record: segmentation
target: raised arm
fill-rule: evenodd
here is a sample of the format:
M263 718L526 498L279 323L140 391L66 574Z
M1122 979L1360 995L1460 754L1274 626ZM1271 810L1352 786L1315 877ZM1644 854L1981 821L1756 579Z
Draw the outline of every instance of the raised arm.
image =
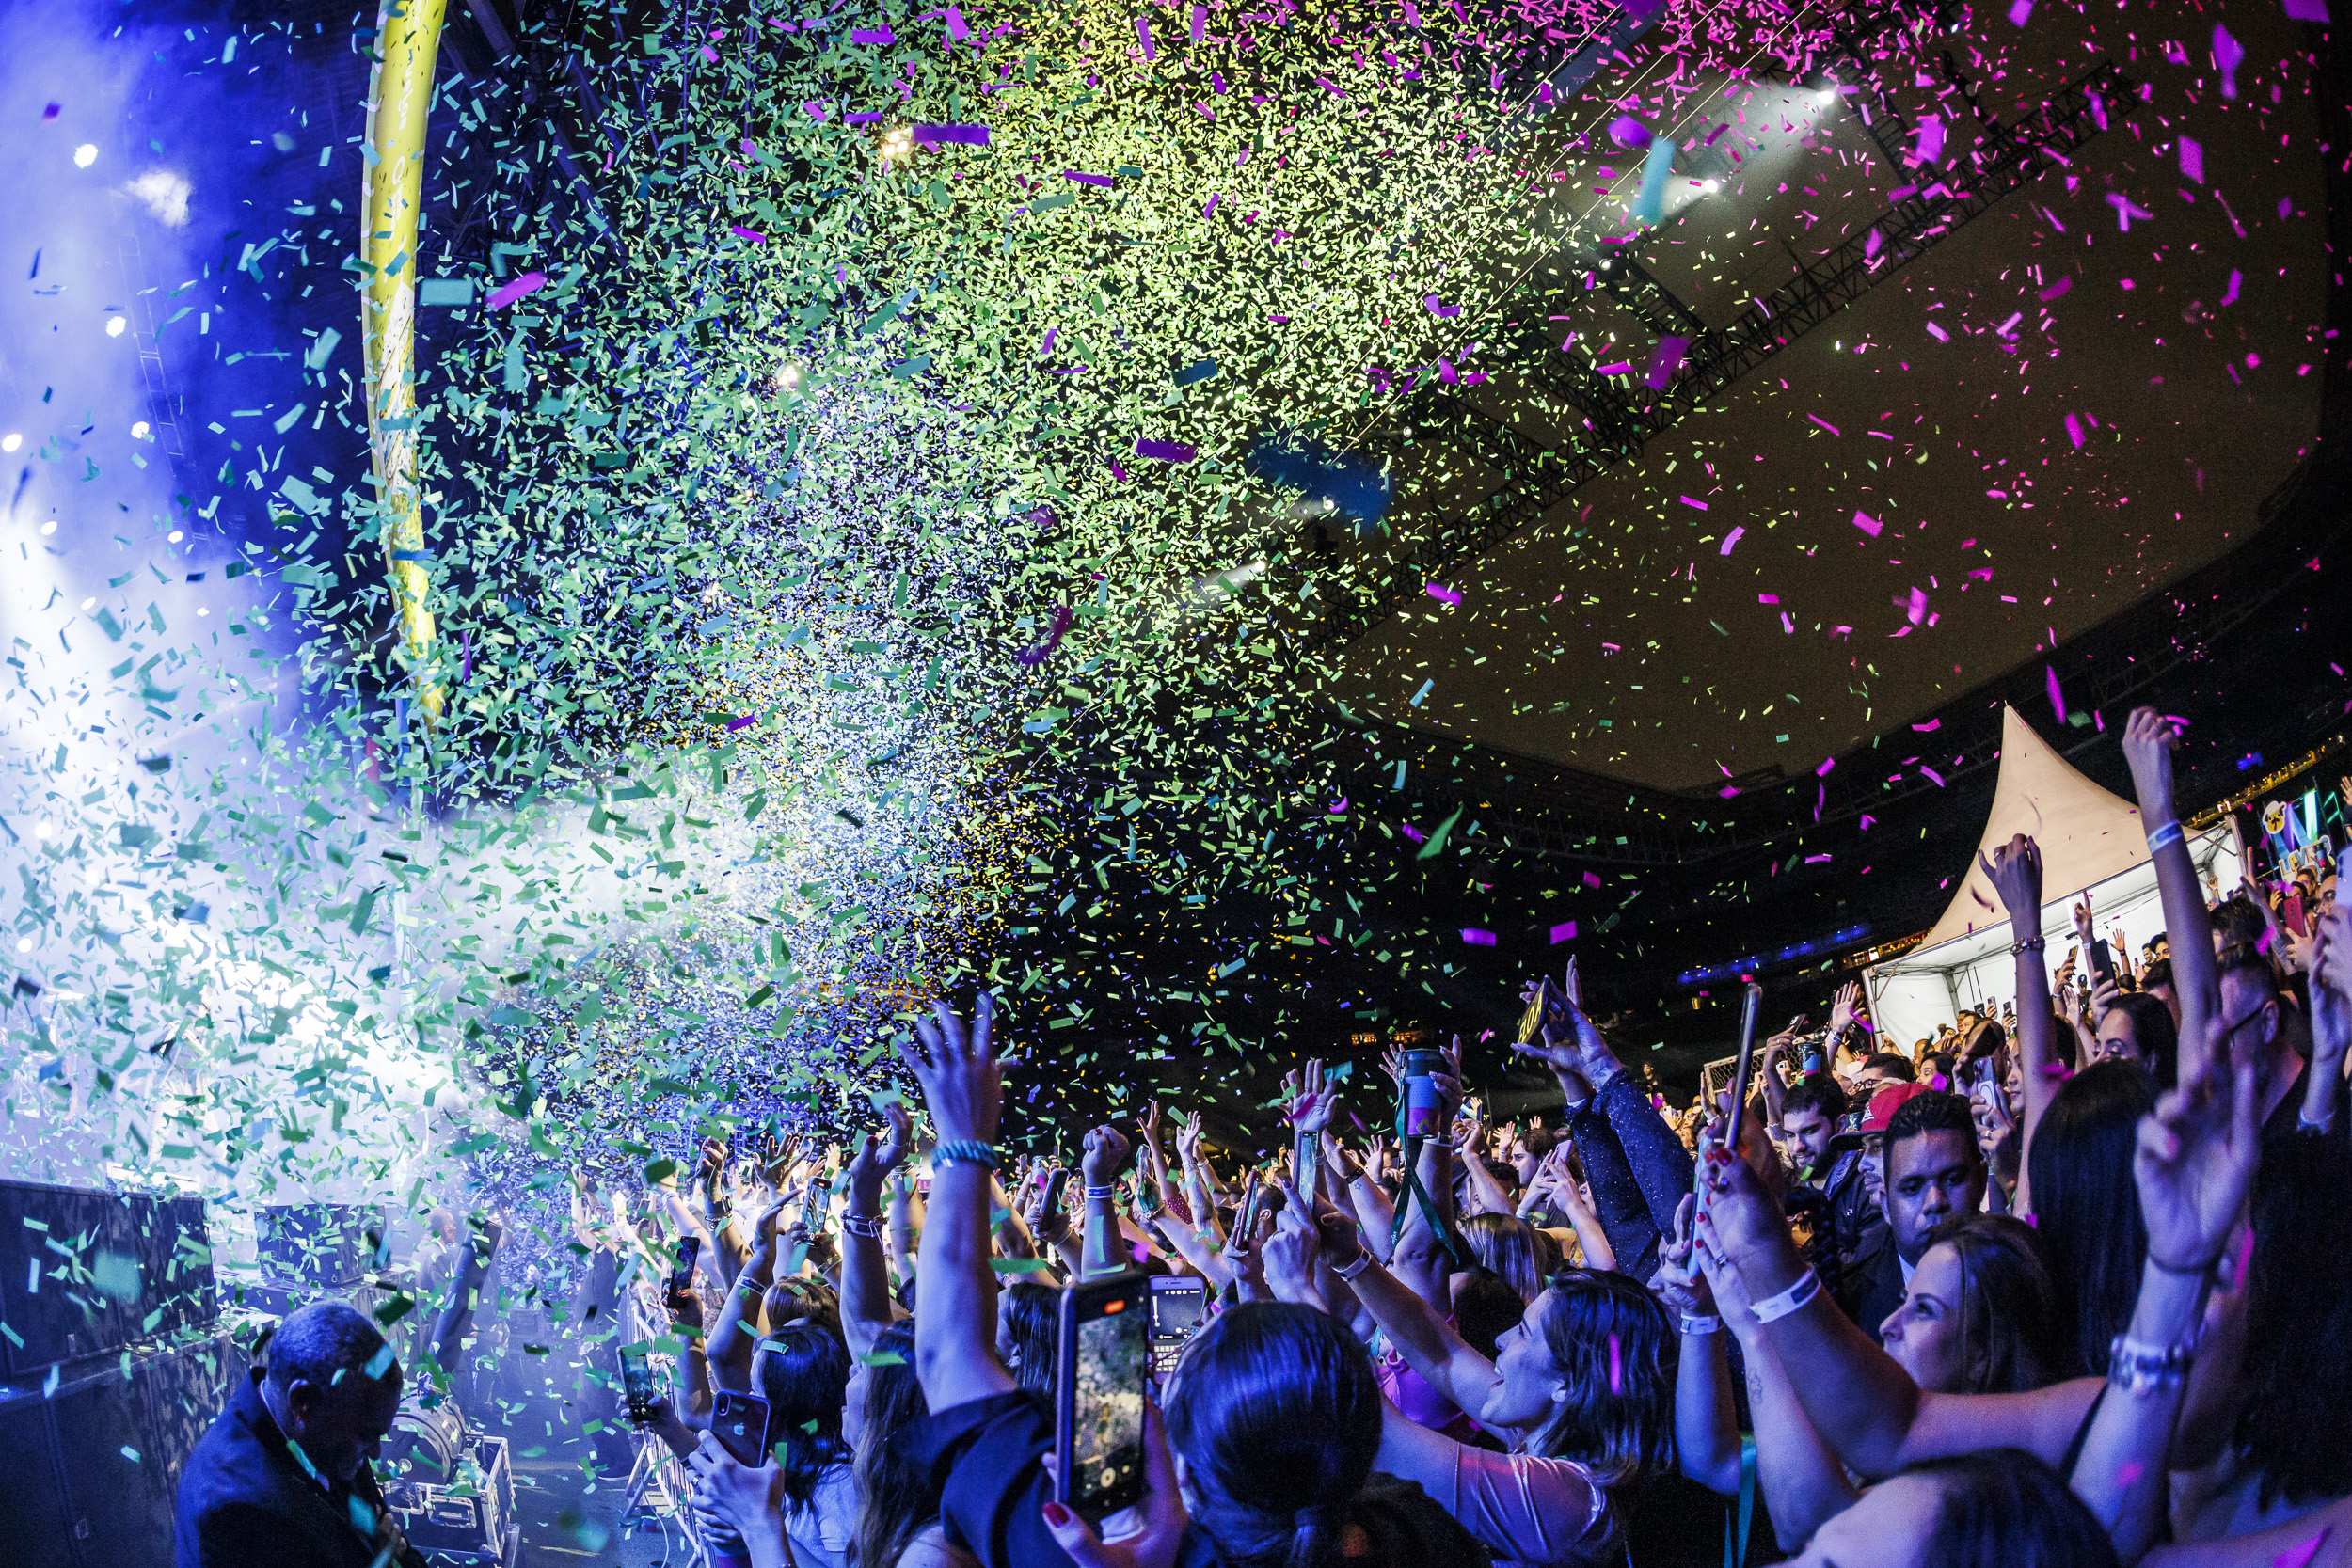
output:
M722 1316L707 1337L706 1349L712 1384L724 1391L748 1390L753 1351L759 1330L756 1319L763 1296L773 1280L780 1238L777 1228L788 1201L781 1196L757 1217L751 1250L737 1275Z
M982 992L971 1030L943 1003L934 1003L932 1016L916 1020L916 1033L924 1050L899 1048L922 1088L929 1117L940 1138L930 1208L920 1250L915 1342L918 1381L932 1414L1017 1386L995 1352L996 1291L990 1268L988 1222L1002 1094L1003 1063L993 1051L993 1000Z
M2344 1070L2348 1046L2352 1048L2352 911L2332 905L2313 925L2311 942L2310 987L2312 1045L2305 1100L2299 1113L2302 1126L2332 1132L2344 1090Z
M2147 706L2135 710L2126 722L2122 745L2132 773L2158 883L2171 952L2174 996L2179 1006L2180 1039L2179 1079L2185 1081L2195 1074L2207 1042L2210 1021L2219 1016L2217 960L2208 936L2212 924L2176 815L2173 794L2172 752L2180 736L2180 727Z
M1703 1275L1691 1227L1695 1199L1687 1196L1677 1218L1677 1232L1661 1240L1654 1286L1668 1309L1677 1315L1681 1336L1677 1370L1675 1437L1682 1475L1721 1495L1736 1495L1740 1488L1742 1446L1724 1335L1708 1282Z
M1132 1148L1127 1139L1107 1123L1090 1130L1086 1136L1080 1165L1086 1215L1078 1274L1080 1277L1118 1272L1124 1263L1117 1210L1117 1180Z
M2209 1291L2251 1187L2259 1156L2261 1097L2250 1054L2233 1068L2209 1053L2204 1069L2165 1095L2138 1129L2134 1175L2150 1240L2134 1315L2109 1371L2110 1390L2091 1421L2070 1484L2108 1529L2122 1563L2136 1562L2163 1534L2172 1448Z
M869 1354L878 1337L895 1322L882 1234L884 1223L882 1208L886 1179L904 1162L911 1139L913 1124L903 1104L895 1099L882 1106L887 1123L881 1138L867 1132L847 1172L848 1200L842 1222L841 1314L845 1338L853 1356Z
M1768 1322L1764 1334L1786 1366L1802 1371L1795 1387L1806 1416L1836 1449L1841 1461L1867 1478L1882 1479L1914 1461L2004 1446L2019 1446L2057 1465L2100 1385L2098 1379L2079 1379L2022 1394L1945 1395L1924 1393L1876 1341L1846 1316L1810 1275L1776 1202L1742 1159L1709 1163L1706 1177L1708 1214L1725 1254ZM1774 1317L1765 1304L1790 1308Z
M504 1227L500 1218L490 1217L470 1221L475 1227L474 1234L469 1239L441 1311L437 1315L431 1340L431 1359L444 1372L454 1371L480 1292L487 1278L494 1257L502 1242Z
M1979 853L1979 862L2002 900L2010 921L2024 1111L2018 1208L2031 1209L2026 1171L2037 1121L2055 1098L2066 1069L2056 1058L2056 1034L2040 920L2042 872L2038 847L2028 836L2017 833L1988 861Z

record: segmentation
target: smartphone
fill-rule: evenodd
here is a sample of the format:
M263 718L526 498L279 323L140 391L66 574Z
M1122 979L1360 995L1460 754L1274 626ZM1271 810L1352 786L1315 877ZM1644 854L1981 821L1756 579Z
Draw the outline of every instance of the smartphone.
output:
M1056 1386L1057 1474L1056 1498L1092 1523L1141 1500L1144 1486L1143 1429L1146 1376L1152 1365L1150 1291L1147 1275L1134 1272L1072 1284L1064 1289L1060 1304Z
M2117 983L2111 949L2108 942L2102 939L2094 939L2090 943L2090 966L2092 972L2100 981L2111 985Z
M1153 1275L1150 1276L1151 1340L1153 1372L1164 1378L1172 1370L1183 1346L1199 1330L1207 1310L1206 1282L1195 1276Z
M626 1407L632 1424L643 1425L648 1418L655 1394L648 1358L648 1348L644 1342L623 1346L619 1353Z
M1730 1085L1733 1101L1727 1125L1725 1149L1737 1159L1748 1099L1752 1093L1751 1079L1756 1034L1762 995L1761 987L1751 980L1745 985L1737 1065ZM1697 1174L1697 1189L1704 1193L1705 1168L1702 1164Z
M1072 1174L1068 1168L1057 1166L1045 1177L1041 1212L1045 1223L1050 1225L1051 1217L1060 1212L1067 1186Z
M805 1221L812 1238L823 1231L833 1190L830 1178L820 1173L813 1179L807 1192L803 1212Z
M701 1245L701 1237L690 1234L678 1243L675 1266L669 1277L665 1296L665 1307L674 1313L688 1309L683 1304L691 1301L694 1295L691 1283L692 1274Z
M1261 1196L1260 1179L1254 1170L1248 1175L1242 1201L1237 1212L1233 1235L1239 1244L1248 1245L1254 1237L1256 1222Z
M738 1462L749 1467L762 1467L768 1461L771 1448L770 1407L765 1400L754 1395L721 1391L716 1395L710 1430L721 1446Z

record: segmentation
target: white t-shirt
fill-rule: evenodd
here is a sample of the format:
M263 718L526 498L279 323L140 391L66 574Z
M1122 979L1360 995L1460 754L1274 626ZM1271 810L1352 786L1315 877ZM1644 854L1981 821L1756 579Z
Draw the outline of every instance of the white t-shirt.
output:
M844 1568L854 1542L858 1516L856 1490L850 1465L842 1462L821 1474L807 1504L787 1506L784 1521L797 1568Z

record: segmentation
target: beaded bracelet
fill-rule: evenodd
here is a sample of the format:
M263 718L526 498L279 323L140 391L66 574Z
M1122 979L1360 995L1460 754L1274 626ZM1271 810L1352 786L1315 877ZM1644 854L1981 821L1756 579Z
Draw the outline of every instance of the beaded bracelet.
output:
M848 1234L868 1239L881 1239L884 1223L880 1215L865 1216L845 1212L842 1218L842 1227Z
M2108 1384L2135 1396L2180 1386L2185 1380L2193 1356L2194 1343L2153 1347L2120 1334L2111 1341Z
M981 1166L993 1173L1000 1168L997 1151L990 1145L973 1139L960 1139L941 1143L934 1151L933 1165L948 1163L967 1163Z
M1808 1269L1790 1287L1780 1292L1753 1304L1752 1310L1758 1322L1768 1323L1791 1315L1810 1303L1822 1288L1819 1274Z

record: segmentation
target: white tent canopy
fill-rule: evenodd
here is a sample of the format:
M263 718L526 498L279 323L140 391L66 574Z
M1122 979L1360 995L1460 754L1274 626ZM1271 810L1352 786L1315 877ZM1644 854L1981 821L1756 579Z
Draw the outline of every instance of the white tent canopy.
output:
M2043 899L2039 932L2048 943L2042 958L2053 974L2074 942L2070 909L2089 892L2097 935L2106 939L2120 923L2133 951L2164 928L2164 918L2138 815L2131 804L2095 784L2053 752L2013 709L2005 708L2000 771L1986 827L1951 902L1915 950L1865 972L1874 1017L1884 1043L1899 1049L1931 1037L1961 1008L2005 1001L2014 995L2012 935L2005 910L1978 859L2021 832L2034 839L2041 852ZM2226 827L2191 836L2187 846L2198 867L2234 881L2238 858Z

